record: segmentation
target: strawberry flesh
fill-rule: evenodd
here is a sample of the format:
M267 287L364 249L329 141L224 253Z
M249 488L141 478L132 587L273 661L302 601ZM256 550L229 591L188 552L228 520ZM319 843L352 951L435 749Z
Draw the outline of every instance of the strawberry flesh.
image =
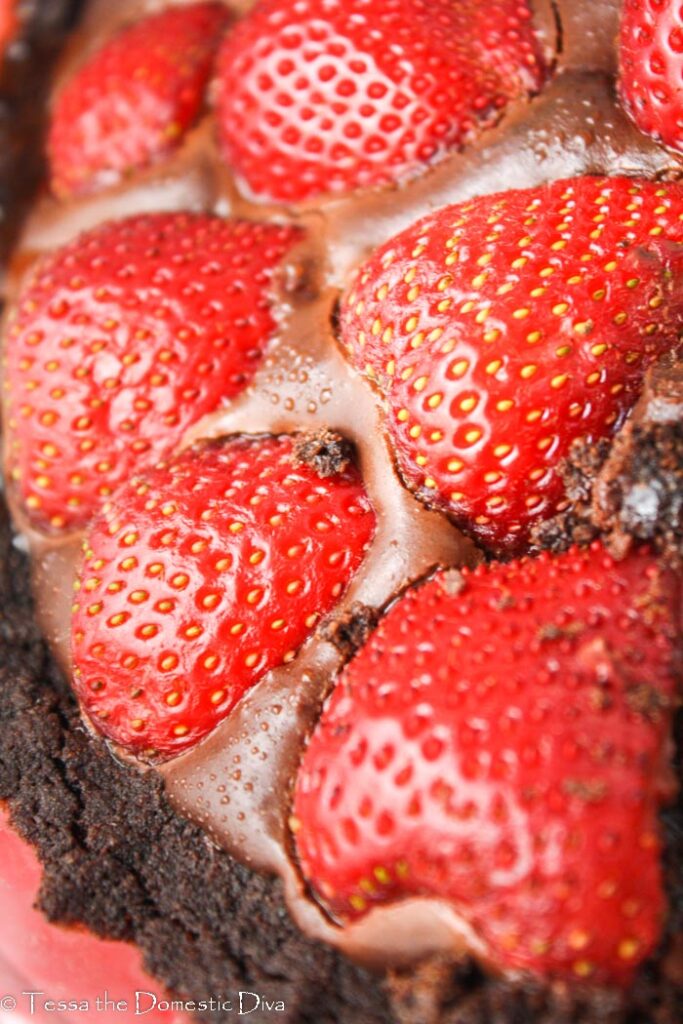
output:
M670 729L675 690L672 667L674 635L681 611L675 584L645 551L616 564L597 543L592 549L457 573L441 573L394 604L371 639L342 673L304 755L295 788L293 825L302 871L319 899L340 922L358 919L375 906L413 896L431 896L447 901L483 939L491 960L503 968L596 982L625 983L658 943L664 916L659 811L672 794Z
M496 551L523 551L532 526L568 506L558 466L578 437L591 442L616 433L639 394L647 366L679 342L683 307L683 186L625 179L579 178L537 188L496 194L439 210L380 247L360 270L341 307L341 336L353 364L373 380L388 404L389 429L404 479L426 503L446 510L459 526Z
M269 295L276 264L300 237L298 229L190 214L155 214L109 223L90 232L43 260L19 297L8 326L6 360L8 470L34 525L55 530L84 525L102 500L143 461L154 461L173 448L191 424L240 392L252 378L275 327Z
M355 468L323 479L294 458L291 438L236 438L190 449L167 465L162 464L124 487L94 522L88 536L73 619L74 687L84 710L102 733L135 752L171 755L192 746L215 727L265 672L289 660L340 596L360 564L375 529L375 517Z

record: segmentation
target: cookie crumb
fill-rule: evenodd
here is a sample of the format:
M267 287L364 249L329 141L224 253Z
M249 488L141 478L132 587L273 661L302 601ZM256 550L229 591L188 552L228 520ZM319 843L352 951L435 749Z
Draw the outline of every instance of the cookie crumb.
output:
M305 432L298 437L294 447L293 460L295 466L305 465L314 470L322 480L344 472L352 461L353 457L353 447L351 443L340 435L327 429L323 428L317 431Z
M323 627L322 632L323 637L337 648L345 659L349 659L365 643L377 624L379 615L376 610L360 602L353 602L348 610L333 618Z
M449 597L456 597L462 592L466 585L465 579L462 573L457 569L449 569L444 572L441 578L443 588Z

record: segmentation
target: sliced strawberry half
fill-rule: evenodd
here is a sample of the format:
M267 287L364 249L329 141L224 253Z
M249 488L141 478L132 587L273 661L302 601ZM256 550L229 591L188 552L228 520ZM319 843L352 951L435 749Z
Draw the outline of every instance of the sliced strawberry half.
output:
M683 151L683 7L672 0L624 0L622 18L619 56L620 62L620 78L619 85L622 101L641 131L679 152Z
M458 0L363 0L352 5L339 0L261 0L224 42L218 61L217 104L220 137L228 161L253 194L288 202L390 182L418 172L450 148L465 144L498 118L510 100L539 89L544 77L543 60L533 30L528 0Z
M683 186L620 178L610 179L585 177L536 188L491 195L439 210L382 246L360 270L341 307L342 340L354 365L371 378L387 400L390 430L402 475L424 501L447 511L456 523L496 550L523 550L532 526L565 507L566 497L558 466L577 437L591 442L616 432L638 396L646 368L657 356L677 345L683 322Z
M681 612L676 585L645 552L634 553L618 564L597 544L588 550L459 573L445 572L396 601L372 637L343 672L306 750L296 783L293 825L302 871L319 900L343 923L361 917L374 907L416 895L447 901L479 935L492 961L504 969L624 985L659 942L665 911L661 865L662 841L659 812L672 791L670 727L674 702L673 647Z
M42 261L20 295L6 331L7 453L9 473L35 526L58 529L83 525L101 501L141 463L170 452L190 425L241 391L251 378L275 328L269 295L275 268L301 234L296 228L182 213L141 216L100 226Z
M53 191L61 197L90 192L113 184L135 171L161 160L177 147L201 112L213 64L213 58L229 16L225 4L214 2L171 7L126 27L90 57L57 94L48 139L48 153Z
M356 469L350 467L326 478L298 459L296 443L289 437L239 438L194 448L125 485L94 522L88 536L73 620L74 685L82 706L101 733L136 752L168 755L189 748L214 728L266 671L290 660L321 618L337 601L360 564L375 529L375 517Z

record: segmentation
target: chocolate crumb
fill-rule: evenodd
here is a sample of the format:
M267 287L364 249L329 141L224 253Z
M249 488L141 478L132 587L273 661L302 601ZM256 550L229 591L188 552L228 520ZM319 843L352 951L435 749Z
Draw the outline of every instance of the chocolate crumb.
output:
M658 719L661 712L669 706L669 700L655 687L640 683L628 688L626 692L626 701L631 710L650 720Z
M359 602L353 602L348 610L328 621L322 628L322 634L324 638L334 645L347 660L365 643L376 626L379 616L378 612L366 605Z
M580 622L573 622L564 626L560 626L550 623L541 627L538 632L538 639L542 642L552 641L560 639L569 639L574 638L582 633L586 626Z
M440 1024L440 1009L452 986L452 965L440 958L434 958L419 965L414 972L403 973L399 971L390 972L388 979L388 986L391 993L391 1003L397 1024Z
M641 397L613 443L604 440L597 444L575 441L568 458L559 467L572 508L535 527L532 536L533 546L560 552L575 544L585 545L600 535L615 557L623 557L636 541L649 542L673 564L683 564L683 360L672 353L664 357L647 372Z
M593 482L597 474L603 466L609 454L611 443L609 439L603 439L596 444L579 441L574 441L570 449L570 456L560 465L560 474L565 485L567 496L573 503L586 501L590 500Z
M322 429L304 433L298 437L294 447L294 465L305 465L313 469L321 479L325 479L343 472L347 469L353 458L353 446L348 440L329 430Z
M554 554L559 554L565 552L574 544L586 546L597 538L599 531L592 523L583 521L576 512L572 510L558 515L548 520L536 524L531 530L530 539L531 546L535 549L542 549L547 550Z
M597 780L582 780L566 779L563 783L563 789L568 795L575 796L587 803L591 803L600 802L605 796L607 792L607 787L604 782Z
M594 488L591 513L595 523L615 541L623 537L652 542L657 549L679 563L683 560L683 422L642 425L631 423L617 441L603 477L599 478Z
M463 591L466 585L465 577L458 569L448 569L441 576L441 584L447 595L451 597L456 597Z

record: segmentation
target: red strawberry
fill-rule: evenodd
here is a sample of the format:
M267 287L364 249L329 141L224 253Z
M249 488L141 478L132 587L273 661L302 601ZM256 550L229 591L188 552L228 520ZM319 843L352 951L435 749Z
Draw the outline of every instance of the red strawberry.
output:
M675 345L681 330L683 247L683 187L631 180L582 178L533 189L488 196L437 211L390 241L363 266L341 309L342 338L355 365L374 378L390 409L389 427L404 478L426 503L444 508L458 524L498 550L522 549L532 525L562 509L565 493L557 468L575 438L596 439L615 432L638 396L645 370L657 355Z
M287 662L337 600L359 565L374 531L375 518L357 472L352 468L323 480L311 466L299 464L291 438L240 438L188 450L169 465L162 464L123 488L94 522L89 534L73 622L74 685L83 708L104 734L133 750L169 754L191 747L224 719L238 700L267 670Z
M0 57L2 57L6 48L13 39L17 29L17 0L0 0Z
M100 501L144 459L153 461L172 449L193 422L239 392L251 378L275 326L268 297L275 266L300 235L297 229L188 214L159 214L132 218L96 228L43 261L22 292L9 327L6 349L6 383L10 413L7 422L9 469L35 525L59 529L84 524Z
M624 983L657 945L665 909L660 861L662 845L658 813L671 792L669 734L674 693L672 650L677 609L674 582L642 551L617 565L597 543L592 549L462 573L442 573L398 601L341 676L305 753L295 789L293 826L303 873L324 905L341 921L357 918L377 904L421 894L447 900L482 939L490 957L503 968Z
M622 101L641 131L670 147L683 152L683 6L670 0L624 0L620 45L620 90Z
M226 39L218 59L218 111L220 134L227 158L252 193L284 201L299 201L327 192L344 192L363 186L383 184L413 174L449 149L464 144L497 118L509 100L538 89L545 75L527 0L459 0L362 0L350 5L343 0L262 0Z
M217 47L229 15L223 3L211 2L172 7L143 19L124 29L86 61L57 96L48 141L52 189L61 197L88 192L112 185L131 172L164 159L179 143L200 114Z

